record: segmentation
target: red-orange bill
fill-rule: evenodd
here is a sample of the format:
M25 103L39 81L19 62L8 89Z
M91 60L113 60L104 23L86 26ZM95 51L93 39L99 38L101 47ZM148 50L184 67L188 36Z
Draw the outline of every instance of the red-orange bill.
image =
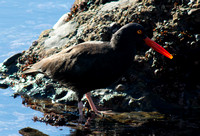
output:
M144 40L146 44L147 45L154 49L156 51L171 59L173 58L173 56L161 46L149 38L147 36Z

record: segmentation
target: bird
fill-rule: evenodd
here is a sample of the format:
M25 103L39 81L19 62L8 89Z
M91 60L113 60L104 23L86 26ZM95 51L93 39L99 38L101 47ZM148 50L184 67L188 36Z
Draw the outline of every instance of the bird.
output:
M137 46L141 46L145 44L149 46L158 52L172 60L173 56L161 46L152 40L146 35L145 30L143 26L137 23L130 23L123 26L112 35L110 42L102 41L89 41L78 44L67 48L58 53L43 59L38 62L34 64L27 70L22 73L24 74L43 73L63 85L70 88L75 92L78 97L78 103L79 115L83 116L82 110L83 108L83 104L81 100L84 95L85 94L91 108L96 114L103 112L98 110L92 100L90 91L96 89L105 88L113 83L123 75L132 64L134 57L136 53Z

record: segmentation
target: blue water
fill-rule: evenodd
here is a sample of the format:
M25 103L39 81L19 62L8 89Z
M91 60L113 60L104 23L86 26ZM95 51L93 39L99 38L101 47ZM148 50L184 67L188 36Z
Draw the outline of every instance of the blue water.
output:
M42 31L47 29L51 29L53 26L63 14L69 12L74 0L21 0L13 1L15 0L0 0L0 64L4 60L10 56L14 54L22 51L28 49L33 41L36 40ZM27 127L31 127L51 136L55 136L66 135L70 134L70 128L64 127L55 127L44 124L46 123L33 122L32 118L35 116L42 117L42 113L38 111L35 111L22 105L22 101L20 97L15 99L9 95L13 94L13 90L9 89L4 90L0 89L0 135L5 136L21 136L18 131L23 128Z
M43 114L41 112L33 110L22 105L22 99L19 97L15 98L11 97L13 90L9 89L5 89L5 90L0 89L0 135L3 136L22 136L19 134L19 130L26 127L30 127L38 130L42 132L51 136L63 136L70 135L70 130L72 131L74 131L67 127L56 127L49 125L44 124L46 123L35 122L32 120L34 116L41 117L43 117Z
M4 61L3 60L11 55L24 50L28 49L32 42L37 39L40 34L43 30L50 29L53 27L53 26L63 14L69 12L70 9L74 1L75 0L19 0L0 0L0 62Z

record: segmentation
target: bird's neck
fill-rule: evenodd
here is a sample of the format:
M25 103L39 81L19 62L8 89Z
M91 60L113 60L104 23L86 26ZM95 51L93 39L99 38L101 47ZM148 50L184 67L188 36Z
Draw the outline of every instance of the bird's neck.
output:
M110 43L112 47L116 52L127 53L128 56L128 54L132 55L135 55L136 50L136 46L134 45L138 44L132 40L129 39L125 37L120 36L119 34L115 34L115 36L114 34L110 42Z

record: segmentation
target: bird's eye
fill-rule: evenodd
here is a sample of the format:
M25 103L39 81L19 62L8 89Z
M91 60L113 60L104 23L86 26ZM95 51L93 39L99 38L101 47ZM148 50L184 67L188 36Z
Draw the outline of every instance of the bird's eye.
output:
M142 34L142 30L138 30L137 32L138 34Z

